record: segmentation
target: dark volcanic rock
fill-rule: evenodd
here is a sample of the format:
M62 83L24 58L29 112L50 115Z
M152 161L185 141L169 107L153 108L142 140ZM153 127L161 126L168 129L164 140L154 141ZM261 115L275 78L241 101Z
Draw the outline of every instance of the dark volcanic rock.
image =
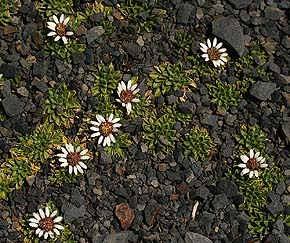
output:
M212 204L214 208L215 209L220 209L226 206L229 202L229 201L226 194L225 193L221 193L221 194L216 195L213 201L212 200Z
M25 105L24 103L20 101L18 97L14 95L12 95L10 96L5 98L2 102L3 107L7 115L11 116L15 116L18 115L23 112L24 105Z
M237 52L239 56L242 56L244 52L244 37L242 28L239 23L238 20L232 17L219 17L213 21L212 26L212 34L219 38L231 45L236 52Z
M74 221L76 219L81 218L79 217L84 217L86 212L86 207L84 205L80 207L79 208L72 204L71 204L65 208L64 217L64 222L66 223L70 223Z
M3 74L4 77L9 78L13 78L17 76L20 72L19 68L18 68L13 65L9 64L2 64L0 67L0 73Z
M229 3L233 6L235 7L233 8L240 9L247 8L252 2L252 0L228 0Z
M95 239L95 236L92 240L92 243L127 243L128 241L128 235L129 235L127 231L123 232L109 234L98 236Z
M127 53L135 59L140 59L141 57L141 49L139 45L133 42L126 42L128 43L124 43L124 46Z
M185 236L185 243L212 243L212 241L206 237L200 234L192 232L187 232Z
M282 126L282 130L285 137L286 142L288 143L286 144L290 144L290 122L285 122Z
M189 24L190 16L194 15L193 11L195 10L194 6L187 2L186 3L182 5L179 9L177 13L177 19L176 17L177 23L183 24L187 24L188 22Z
M271 94L276 90L276 84L274 83L259 81L255 83L254 83L251 88L250 90L250 94L256 98L264 101L270 98Z
M38 77L41 78L45 76L47 72L48 66L48 65L47 61L39 61L33 64L33 74Z
M264 11L265 17L272 20L276 21L277 20L283 15L283 11L277 8L278 7L271 6L267 6Z
M87 31L86 36L88 44L89 44L98 39L101 35L105 33L105 31L102 26L96 26Z
M149 203L146 207L144 211L145 221L147 224L148 225L150 226L154 224L158 215L160 209L160 205L157 203L153 201L154 202L149 202Z

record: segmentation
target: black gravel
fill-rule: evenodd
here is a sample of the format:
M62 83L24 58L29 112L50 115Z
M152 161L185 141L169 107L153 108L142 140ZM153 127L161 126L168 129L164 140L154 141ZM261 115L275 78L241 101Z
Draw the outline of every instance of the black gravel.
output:
M7 119L0 123L0 159L6 158L10 148L17 144L17 137L31 133L43 120L44 99L48 96L48 89L61 80L66 82L69 88L76 91L81 107L80 117L97 105L97 100L87 92L94 78L89 72L96 69L96 63L113 63L115 68L122 71L124 80L129 80L131 76L138 76L141 92L144 96L147 88L146 80L153 67L164 61L174 63L181 61L184 67L190 68L191 64L186 59L187 55L198 52L198 42L206 38L216 36L226 44L233 60L248 53L247 43L259 39L270 58L264 69L273 73L273 80L267 80L252 70L243 70L256 75L257 82L250 88L249 93L236 107L225 111L218 111L210 102L207 88L202 84L193 92L188 93L189 100L177 106L182 113L194 115L193 124L199 123L208 128L218 148L211 161L202 163L184 155L181 147L177 143L173 156L161 155L157 158L153 157L148 148L140 139L142 119L134 119L123 124L124 131L129 132L133 143L127 150L125 158L115 159L94 144L87 145L93 150L98 150L99 156L89 163L85 175L78 178L78 182L59 186L50 182L47 177L50 170L47 162L36 176L29 177L21 188L10 193L8 201L0 201L0 243L17 243L23 240L18 230L19 221L26 214L36 211L39 205L53 199L64 218L63 222L70 224L76 240L81 243L122 242L233 243L258 242L247 230L249 218L248 212L239 207L244 200L234 182L223 179L226 171L225 161L231 161L234 149L233 134L240 129L241 124L257 124L269 134L269 153L274 156L285 175L290 176L289 146L290 142L290 2L286 0L199 0L195 1L159 0L158 7L166 10L167 14L151 32L142 31L137 33L135 23L114 20L115 32L104 38L104 27L98 26L87 29L81 25L75 34L85 45L85 51L73 53L71 65L56 56L50 57L45 54L43 42L46 37L41 31L43 22L32 0L26 0L8 26L0 28L0 72L4 78L0 96L2 107ZM272 214L283 213L290 214L290 180L279 184L269 194L268 211ZM264 237L265 242L289 243L290 227L279 220L271 226L270 234ZM136 214L131 228L122 229L114 213L115 205L127 202ZM195 41L188 52L177 53L173 35L180 29L190 32ZM154 104L159 108L164 104L173 105L182 94L177 92L159 97ZM192 209L197 199L199 204L195 220L191 218ZM105 0L106 4L116 7L123 0ZM102 20L102 15L93 15L90 20L97 23ZM219 76L231 83L237 82L236 77ZM126 166L126 174L121 176L116 168ZM22 80L18 86L10 81L20 76ZM72 135L75 128L67 130L67 135ZM182 125L177 122L174 127L181 130ZM75 5L83 7L80 1L75 1ZM207 81L207 77L201 77L201 83Z

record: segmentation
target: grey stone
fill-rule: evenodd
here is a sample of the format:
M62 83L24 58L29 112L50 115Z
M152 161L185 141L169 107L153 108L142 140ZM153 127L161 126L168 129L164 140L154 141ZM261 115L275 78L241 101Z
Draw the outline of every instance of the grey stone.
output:
M124 46L127 53L135 59L139 59L143 58L143 56L141 52L141 47L137 44L133 42L126 42L122 45Z
M285 137L285 139L288 145L289 143L290 145L290 122L284 122L282 125L282 130Z
M239 9L247 8L252 2L252 0L228 0L228 1L234 8Z
M212 202L212 205L214 209L221 209L225 207L229 202L227 195L225 193L221 193L221 194L216 195Z
M272 202L266 206L266 207L271 214L275 214L281 212L285 211L284 210L284 208L280 201L280 196L273 192L270 192L266 195L270 198Z
M3 84L1 92L4 97L9 97L11 94L11 85L10 80L5 80Z
M283 15L283 11L274 6L267 6L264 11L265 17L267 18L275 21L281 19L279 18Z
M212 241L206 237L200 234L192 232L187 232L185 235L185 243L212 243Z
M94 27L87 31L86 36L88 44L92 43L94 41L100 37L101 35L105 33L105 31L102 26L98 26Z
M286 35L284 35L282 39L281 43L286 49L290 49L290 37Z
M150 201L152 202L149 202L147 206L146 206L144 211L145 221L148 226L151 226L155 221L157 217L158 213L160 209L160 205L154 200Z
M254 83L251 88L250 90L250 94L256 98L260 100L264 101L270 98L271 94L276 90L276 85L275 83L259 81L255 83Z
M35 176L33 175L29 176L28 176L25 178L28 185L31 186L32 186L32 185L35 181Z
M32 81L32 85L36 86L41 92L46 92L48 89L48 87L44 79L33 78L35 79Z
M123 232L115 233L104 235L98 236L92 239L92 243L127 243L128 241L128 237L129 235L127 231Z
M47 61L39 61L33 64L33 75L39 77L37 78L41 78L45 76L46 76L47 70L48 69L48 65Z
M279 74L280 74L281 70L279 66L276 64L275 63L271 63L269 66L269 69L273 72Z
M86 212L86 207L84 205L80 207L76 207L74 204L70 204L65 208L64 217L64 222L66 223L70 223L74 221L74 220L85 216Z
M85 53L80 52L76 52L72 54L73 65L74 64L76 65L82 63L85 61L86 57L84 54Z
M239 23L238 20L232 17L218 17L213 21L212 28L213 35L214 35L222 40L227 42L228 44L232 46L234 50L238 53L239 56L242 56L244 52L244 37L242 28Z
M9 78L13 78L20 74L20 72L19 68L15 66L10 64L5 64L5 63L0 66L0 73L4 76L2 77Z
M71 193L71 202L78 207L80 207L85 201L84 197L83 197L78 189L74 188L72 188Z
M285 76L287 75L280 74L278 80L279 78L279 81L286 85L289 84L290 84L290 76Z
M266 23L262 29L262 33L268 37L269 38L271 38L277 41L281 40L280 39L279 34L279 29L277 27L276 23L273 21L268 21L270 22Z
M194 6L187 2L185 4L181 5L182 6L178 9L176 21L180 24L188 24L190 19L190 16L194 16L194 15L193 11L195 10Z
M201 123L204 125L212 126L213 127L217 126L217 123L219 116L215 115L208 115L208 116L201 120Z
M194 114L194 113L196 109L196 107L194 103L187 101L186 102L180 103L178 106L178 107L181 111L182 113L189 114Z
M24 103L20 101L18 97L14 95L11 95L11 96L4 98L2 102L3 107L5 111L8 116L14 116L18 115L23 112L24 105L25 105Z
M24 97L28 97L29 95L29 91L25 88L27 87L21 86L23 87L19 87L17 90L17 93Z
M106 152L105 151L101 151L100 153L100 157L99 160L100 164L105 164L107 165L112 163L112 159L110 155Z
M289 205L290 203L290 195L282 195L281 198L282 203L285 205Z
M276 214L282 212L283 212L284 208L280 201L274 201L272 202L268 205L266 206L268 210L271 214Z

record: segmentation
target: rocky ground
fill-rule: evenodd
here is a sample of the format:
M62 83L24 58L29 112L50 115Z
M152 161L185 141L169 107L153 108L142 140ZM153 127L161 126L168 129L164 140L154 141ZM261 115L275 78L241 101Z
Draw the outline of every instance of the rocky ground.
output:
M124 149L124 154L120 157L111 155L92 139L88 139L87 146L93 155L85 173L72 183L53 183L48 177L53 173L52 156L42 163L37 173L26 177L24 184L20 188L9 193L7 199L0 201L0 243L32 242L23 240L27 235L21 220L49 201L53 201L74 239L59 242L97 243L102 242L140 242L217 243L290 242L290 227L287 223L290 199L290 161L289 157L290 127L290 2L286 0L198 0L194 1L160 0L154 7L156 11L163 10L167 11L148 32L144 29L138 30L138 15L135 20L124 21L119 12L109 15L115 29L108 35L104 34L105 28L99 25L103 17L100 13L90 16L91 25L75 29L75 36L83 46L83 50L73 52L69 63L57 55L50 55L45 48L48 38L45 31L47 21L37 7L37 2L26 0L13 13L9 22L0 28L0 71L3 75L1 93L1 111L3 118L0 124L0 166L12 156L9 151L19 143L19 138L32 133L44 120L45 101L49 95L48 90L63 82L73 91L80 105L73 123L62 129L66 137L83 137L82 119L89 114L95 115L99 100L89 92L94 78L91 73L98 63L113 63L115 70L120 70L125 81L137 75L141 96L147 95L149 90L148 79L155 66L167 61L173 64L181 61L185 70L194 67L187 57L194 54L202 55L198 44L216 36L226 47L231 58L225 70L217 73L216 77L227 83L237 82L233 69L235 61L249 53L253 42L259 40L267 56L267 62L262 65L256 56L254 69L243 68L243 72L250 75L255 81L235 106L220 110L213 101L207 83L212 84L210 76L195 76L197 87L188 90L186 101L175 106L180 112L190 116L190 124L198 124L207 129L215 144L212 156L202 161L186 155L178 141L172 150L172 154L159 153L156 157L143 138L142 117L123 121L123 128L132 143ZM237 150L234 135L239 133L242 124L257 125L267 134L266 152L269 156L269 164L277 166L283 179L274 184L267 196L267 205L263 210L270 223L261 229L261 235L250 228L251 212L244 203L246 195L242 194L238 182L227 175L229 167L234 167ZM155 96L153 91L152 104L157 111L165 106L173 106L183 95L183 90ZM134 221L121 224L116 211L116 206L125 203L134 213ZM176 41L176 33L181 30L193 36L187 48L180 48ZM116 9L127 1L105 0L103 4ZM179 121L173 126L181 135L186 132ZM87 7L76 0L75 11L83 11ZM267 78L256 70L258 66L268 73ZM142 4L146 0L135 1ZM5 190L1 182L0 190ZM42 239L38 242L51 242Z

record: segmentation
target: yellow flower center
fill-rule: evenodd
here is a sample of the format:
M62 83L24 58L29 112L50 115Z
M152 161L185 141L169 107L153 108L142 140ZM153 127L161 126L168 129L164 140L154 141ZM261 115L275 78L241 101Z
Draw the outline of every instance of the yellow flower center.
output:
M209 48L207 51L208 56L210 60L219 60L221 56L221 55L218 50L219 49L213 48Z
M76 166L80 160L80 153L74 152L69 152L67 156L67 160L70 165L72 166Z
M112 133L113 129L113 123L111 122L105 121L107 122L102 122L100 126L100 131L102 135L106 137L107 136L108 136Z
M56 31L57 35L61 37L64 36L65 36L66 32L66 27L63 23L60 23L56 24Z
M120 100L124 103L130 103L135 97L134 93L132 92L134 91L128 90L123 90L122 92L121 90L120 96Z
M260 164L261 163L257 162L258 161L254 158L250 159L247 161L247 168L249 168L251 170L258 170L260 168Z
M54 222L52 218L51 217L48 217L44 218L39 221L39 225L38 225L40 229L41 229L48 232L48 231L52 231L54 228Z

